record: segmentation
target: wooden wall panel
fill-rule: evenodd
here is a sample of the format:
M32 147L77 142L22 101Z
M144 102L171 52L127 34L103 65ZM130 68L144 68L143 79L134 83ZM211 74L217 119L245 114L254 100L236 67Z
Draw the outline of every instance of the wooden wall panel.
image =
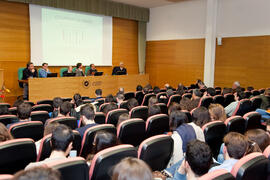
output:
M215 85L223 87L231 87L233 82L237 80L243 87L252 86L256 88L264 88L270 86L269 70L270 64L270 36L258 36L256 37L243 37L227 38L223 38L222 46L217 46L216 51L215 77Z
M7 96L5 100L11 103L15 100L17 96L22 95L22 89L18 85L17 71L19 67L24 67L30 58L30 36L29 13L29 8L27 4L19 3L13 3L0 0L0 69L4 69L5 85L12 91ZM113 18L113 57L112 62L113 66L119 65L122 60L128 69L128 74L138 74L138 65L137 61L138 55L138 25L137 21L127 20L119 18ZM100 71L104 71L104 74L111 74L112 67L96 67ZM51 72L59 72L61 67L50 67Z
M204 47L205 39L192 39L190 40L180 40L158 41L151 41L147 42L146 65L146 71L149 75L150 82L153 86L157 85L158 86L163 87L165 83L169 83L173 86L177 86L180 82L185 85L189 85L194 82L198 79L203 79L204 63Z

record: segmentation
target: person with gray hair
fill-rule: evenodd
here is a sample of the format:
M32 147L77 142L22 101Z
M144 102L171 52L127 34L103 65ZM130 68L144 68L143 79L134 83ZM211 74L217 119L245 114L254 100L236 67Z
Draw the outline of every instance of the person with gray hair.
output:
M127 75L127 71L125 67L124 68L124 63L122 62L120 62L119 66L114 67L112 73L112 75Z
M232 86L232 89L238 89L236 88L240 87L240 85L239 81L235 81Z

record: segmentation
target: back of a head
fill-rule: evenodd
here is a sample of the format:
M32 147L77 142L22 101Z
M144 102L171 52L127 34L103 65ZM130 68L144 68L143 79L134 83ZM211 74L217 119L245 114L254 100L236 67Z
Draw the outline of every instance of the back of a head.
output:
M67 149L70 143L73 142L74 138L74 136L72 130L68 127L66 125L60 124L60 125L56 127L52 133L51 142L52 146L52 150L55 151L61 151L65 152Z
M112 111L113 110L118 109L118 106L114 103L113 102L109 104L104 108L103 113L108 114L108 112Z
M255 89L251 86L249 86L248 88L247 86L247 91L251 92L251 91Z
M24 102L23 100L19 99L14 102L13 107L17 107Z
M76 107L78 107L82 105L83 105L83 100L82 99L78 99L75 103Z
M157 105L152 105L154 106L149 106L148 111L148 117L150 117L154 115L160 114L161 112L161 110L159 106Z
M66 101L67 102L63 102L60 107L60 113L65 116L69 114L67 113L71 113L70 112L72 108L72 107L71 103L70 103Z
M44 136L51 134L52 134L52 133L56 128L56 127L60 125L58 122L51 122L53 123L49 123L45 125L44 130Z
M265 150L268 145L270 145L270 139L269 134L265 131L261 129L254 129L247 131L245 134L245 135L248 139L254 143L254 142L258 145L262 152Z
M129 110L130 110L135 107L139 106L138 101L134 98L132 98L128 100L127 105Z
M192 115L192 119L195 124L201 127L205 124L209 122L210 122L211 118L210 120L210 115L208 109L204 107L203 108L202 106L197 108L193 111Z
M95 115L95 111L94 111L93 107L88 104L87 104L83 106L82 106L80 110L80 115L85 117L86 119L90 120L94 120Z
M55 97L53 100L53 107L55 108L59 108L63 102L63 100L59 97Z
M118 100L123 101L125 99L124 95L121 93L117 93L117 100L120 101Z
M120 115L118 119L118 122L117 127L123 122L129 119L129 114L128 113L124 113Z
M151 170L147 164L143 161L139 159L129 157L124 159L114 167L112 178L112 180L151 180L153 179Z
M210 147L204 142L202 142L198 140L192 140L194 141L190 141L187 145L186 156L186 158L185 158L189 165L191 169L197 176L201 176L207 173L209 170L212 163L212 153Z
M25 119L29 119L30 117L32 108L30 104L26 103L23 103L19 105L17 109L18 118L23 120Z
M189 110L189 106L191 102L191 99L187 98L188 97L183 97L180 102L181 111L182 110L187 110L188 111Z
M74 102L75 102L80 99L82 99L81 95L79 93L75 93L77 94L74 94L73 98Z
M193 95L195 95L197 97L201 97L202 95L201 91L198 89L193 89L192 91Z
M6 115L10 114L9 110L7 106L0 106L0 115Z
M0 142L2 142L13 139L11 135L8 130L4 124L0 123Z
M207 94L211 96L215 96L216 94L216 92L214 88L210 87L206 89Z
M240 92L236 92L237 96L239 101L245 98L245 93L242 91L238 91Z
M61 179L61 175L59 171L50 168L44 167L36 167L28 170L24 170L17 172L14 176L13 180L38 180L36 179L43 180L59 180Z
M224 107L219 104L212 104L209 106L209 110L210 116L213 122L214 121L219 121L217 120L225 122L226 118L226 114L224 108Z
M96 95L98 96L102 96L102 90L100 89L96 89L95 92Z
M178 127L185 123L188 123L188 119L185 113L180 111L172 111L169 117L169 123L170 129L171 131L175 131Z
M180 104L179 104L175 102L174 102L169 106L168 111L169 116L173 111L177 111L182 109L181 108Z
M77 63L76 66L77 70L81 65L82 67L82 63Z
M143 89L143 93L145 94L149 94L148 93L150 89L148 87L144 87Z
M108 103L115 102L114 98L112 94L108 94L110 95L107 95L105 99L105 103Z
M153 90L154 94L158 94L160 92L160 88L156 86L153 88Z
M248 149L249 145L249 144L247 140L244 135L241 134L236 132L230 132L225 136L223 142L224 140L224 145L226 146L228 154L230 157L231 158L237 159L241 159L246 153Z
M177 89L176 92L178 94L181 96L185 93L184 86L181 84L179 84Z
M105 131L98 131L95 136L94 140L94 144L93 151L95 151L91 153L95 154L104 149L115 146L118 144L117 138L115 134Z
M144 88L140 85L137 85L136 90L137 91L142 91L143 89Z
M166 92L168 98L172 96L173 94L174 96L174 91L172 89L168 89Z
M150 106L154 105L158 103L158 99L154 96L153 95L150 99L149 97L148 106Z

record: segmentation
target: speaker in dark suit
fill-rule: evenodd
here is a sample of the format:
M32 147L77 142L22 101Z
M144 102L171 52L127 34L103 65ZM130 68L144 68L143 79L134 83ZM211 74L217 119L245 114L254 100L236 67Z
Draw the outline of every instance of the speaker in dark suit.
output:
M117 66L113 68L112 75L126 75L127 73L127 71L125 67L124 66L123 62L120 62L120 66Z

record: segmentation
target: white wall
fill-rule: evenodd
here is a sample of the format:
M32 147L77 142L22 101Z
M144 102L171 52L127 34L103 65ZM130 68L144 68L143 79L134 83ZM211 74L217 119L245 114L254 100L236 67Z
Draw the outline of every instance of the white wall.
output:
M154 40L164 40L183 39L187 39L204 38L205 34L206 18L206 0L193 0L189 1L185 1L183 2L165 6L153 8L150 9L150 20L147 26L147 41Z
M226 37L251 36L270 35L270 0L219 0L218 10L217 25L217 36Z

